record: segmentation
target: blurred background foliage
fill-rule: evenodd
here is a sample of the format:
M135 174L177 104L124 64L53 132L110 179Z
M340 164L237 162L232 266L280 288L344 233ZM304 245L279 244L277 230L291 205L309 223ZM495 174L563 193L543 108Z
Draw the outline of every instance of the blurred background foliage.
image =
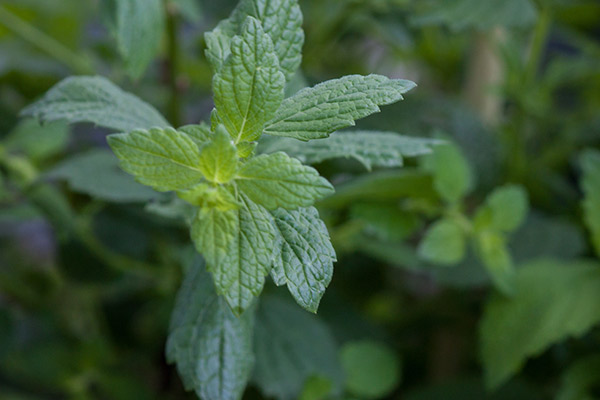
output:
M260 306L256 336L256 364L253 382L244 399L543 399L580 400L600 397L600 330L600 278L594 247L598 242L600 198L600 159L594 150L581 151L600 145L600 3L591 0L301 0L306 38L302 71L288 89L289 94L309 84L351 73L376 73L414 80L420 85L405 100L359 123L358 127L447 140L423 160L406 160L404 168L368 171L353 159L323 162L316 166L336 185L337 193L318 204L339 255L334 278L316 317L285 301L272 284ZM206 120L212 107L210 69L204 56L204 33L229 14L236 1L165 0L164 16L151 32L158 44L148 66L130 66L115 37L114 0L3 0L0 4L0 399L192 399L194 394L185 393L174 368L165 362L164 349L170 315L185 267L193 261L179 203L139 185L120 171L104 140L106 131L87 124L71 127L61 122L44 125L19 117L19 111L67 75L100 74L159 108L174 126ZM582 206L582 186L588 197Z

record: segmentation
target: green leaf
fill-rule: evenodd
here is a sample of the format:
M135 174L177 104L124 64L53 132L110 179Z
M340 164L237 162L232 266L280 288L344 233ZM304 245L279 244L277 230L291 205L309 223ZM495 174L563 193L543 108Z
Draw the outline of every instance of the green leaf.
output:
M177 368L186 389L195 391L202 400L236 400L240 399L250 377L254 359L252 350L254 313L247 312L240 317L235 317L222 298L217 296L210 276L197 261L188 270L178 295L172 317L166 351L168 363L177 363Z
M279 152L267 155L262 155L249 159L240 169L236 178L238 187L255 202L269 209L274 209L280 207L291 209L299 207L306 207L312 205L314 201L333 192L333 188L329 182L318 174L316 170L310 167L302 165L298 160L291 158L284 153Z
M154 127L168 127L169 125L157 110L133 95L123 91L105 78L97 76L93 77L83 76L67 78L57 84L44 95L41 99L25 108L20 115L37 117L42 123L64 119L71 123L89 122L118 131L127 132L138 128L147 129Z
M600 321L600 267L597 263L577 261L565 262L543 260L530 263L519 269L516 275L516 295L511 297L494 294L486 306L481 324L481 349L487 385L491 387L497 387L518 371L528 357L537 356L550 346L572 336L581 336Z
M556 400L594 400L593 390L600 381L600 355L597 354L588 356L576 361L573 365L570 366L561 379L561 387L556 397Z
M162 0L116 0L116 37L119 51L125 62L128 73L135 78L139 78L144 72L149 64L156 55L159 49L164 29L165 10Z
M400 170L386 170L378 171L358 177L336 187L336 193L333 195L324 199L319 202L319 207L329 207L340 208L359 201L383 201L388 200L397 201L399 197L410 197L418 199L423 199L434 200L437 196L433 188L432 180L430 175L419 170L408 168L404 168Z
M191 22L196 23L201 22L202 18L202 10L197 0L170 0L171 4L173 4L183 18L187 19Z
M237 150L231 141L229 135L222 125L218 127L213 139L201 149L199 164L199 169L208 181L218 183L225 183L230 181L236 173L238 165Z
M214 208L206 207L199 210L192 224L191 236L198 250L205 258L207 263L207 268L213 275L217 292L224 295L235 314L239 315L250 306L255 296L259 295L262 290L266 276L271 268L275 235L275 230L272 218L268 211L242 194L238 198L240 208L224 211Z
M170 128L161 129L155 128L148 130L137 130L124 134L112 134L107 137L108 143L119 159L121 167L127 172L135 176L136 180L141 183L150 186L159 191L168 191L188 188L200 182L203 178L199 165L200 159L199 150L195 142L187 135Z
M340 393L343 376L337 355L337 346L329 329L315 316L305 312L293 304L273 297L265 297L261 302L256 316L254 349L256 353L256 362L254 374L252 379L267 397L274 397L280 400L294 400L298 398L307 379L312 376L317 375L328 379L332 382L334 395Z
M351 394L366 399L376 399L386 397L396 388L400 381L401 377L401 367L400 362L393 350L386 345L378 342L365 340L361 341L350 342L344 345L341 350L341 360L346 376L346 389Z
M489 30L498 26L515 27L525 27L532 26L537 19L537 10L532 0L488 0L484 1L476 0L432 0L425 2L425 7L422 13L413 19L413 23L419 25L442 24L449 26L451 30L457 31L469 28L483 30Z
M264 153L269 153L277 151L282 151L293 157L297 158L305 163L314 164L327 160L337 158L353 158L361 163L370 171L373 166L384 167L395 167L403 165L403 158L431 153L431 147L440 142L435 140L415 138L401 135L391 132L367 131L350 131L346 132L333 133L329 138L307 142L303 142L290 138L274 138L260 150Z
M249 16L244 25L240 36L235 36L231 42L231 53L215 76L213 82L214 98L219 120L225 126L236 143L243 141L250 141L258 139L261 135L264 124L271 118L281 103L284 92L285 78L279 70L278 60L271 39L263 30L258 20Z
M336 259L335 251L332 247L327 229L323 221L319 217L318 211L313 207L289 211L281 208L272 211L279 239L275 251L273 268L271 272L277 285L287 284L288 289L299 305L312 312L316 313L320 301L333 275L333 263Z
M465 256L466 244L465 232L458 223L453 220L447 218L438 221L429 228L425 234L419 246L418 252L421 258L436 264L445 265L454 265L461 261Z
M513 264L512 258L507 246L505 237L501 234L491 231L484 231L476 233L476 248L480 259L490 275L496 287L506 295L512 296L515 292L515 268Z
M200 146L204 145L212 139L212 134L207 123L202 122L197 125L186 125L176 129L186 134L189 136Z
M248 16L253 17L260 21L265 32L270 36L279 61L279 65L287 80L291 78L300 65L302 56L301 51L304 40L304 34L302 28L302 14L297 0L241 0L229 19L221 22L213 31L206 34L207 50L207 56L216 70L220 70L222 64L230 52L229 45L231 38L239 32L242 25Z
M293 96L284 100L274 118L266 124L264 133L275 136L284 136L306 141L312 139L324 138L336 130L355 125L354 121L380 111L379 106L391 104L403 99L402 94L415 87L415 83L405 80L392 80L380 75L350 75L341 78L327 81L310 88L303 89Z
M405 239L417 230L421 226L420 220L416 214L405 211L401 209L396 205L383 203L374 202L370 203L359 203L351 207L351 215L353 219L365 223L364 229L365 233L378 237L383 241L400 241Z
M317 375L313 375L308 378L305 383L301 393L298 400L326 400L331 398L332 384L331 380Z
M435 189L443 199L451 203L455 203L462 199L468 193L472 186L472 175L469 164L459 148L453 144L448 143L434 147L433 154L424 158L425 164L425 168L430 171L433 175Z
M177 196L188 203L195 206L215 208L222 211L226 211L238 208L239 204L234 195L232 186L228 185L216 185L205 183L201 183L187 190L177 191Z
M89 195L97 199L113 202L145 202L157 198L158 194L153 190L134 181L133 177L123 172L118 166L118 158L109 150L98 149L75 155L62 162L48 173L48 177L66 180L71 190Z
M475 219L475 225L477 229L489 229L504 232L511 232L518 228L523 222L527 215L528 209L528 198L527 193L523 187L516 185L507 185L495 189L486 199L485 203L477 212Z
M68 125L63 121L57 121L47 124L41 125L37 120L27 119L18 124L7 136L4 140L3 144L8 151L16 150L22 152L35 161L40 161L53 156L61 152L66 147L70 131Z
M580 156L580 162L583 170L582 187L585 195L583 203L584 215L584 219L585 223L592 235L592 240L596 253L600 255L600 152L596 150L587 150Z

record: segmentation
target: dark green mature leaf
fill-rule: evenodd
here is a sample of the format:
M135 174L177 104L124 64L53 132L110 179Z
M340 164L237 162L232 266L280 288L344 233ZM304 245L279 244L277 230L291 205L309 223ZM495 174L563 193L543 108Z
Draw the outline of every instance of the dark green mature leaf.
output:
M289 209L311 206L317 199L333 193L334 189L326 179L320 176L314 168L303 165L297 160L281 152L266 155L262 155L249 159L240 169L236 177L238 187L250 198L255 202L269 209L281 207Z
M342 365L346 374L346 387L349 393L364 399L377 399L387 396L398 385L401 378L401 367L400 362L392 349L382 343L365 340L367 341L350 342L344 345L341 350L341 359Z
M284 136L306 141L312 139L324 138L336 130L355 125L354 121L380 111L379 106L391 104L403 99L402 94L410 90L416 86L413 82L405 80L392 80L386 77L372 74L367 76L351 75L321 83L311 88L302 89L295 95L284 100L274 118L266 124L264 133L275 136Z
M425 3L426 11L412 20L418 25L441 24L449 26L452 30L456 31L468 28L487 30L500 26L517 27L532 26L537 18L537 10L532 0L488 0L484 1L476 0L434 0Z
M516 278L516 294L512 297L506 297L495 293L486 306L481 324L481 348L486 380L489 387L497 387L518 371L528 357L537 356L549 346L572 336L580 336L600 321L600 264L580 261L564 262L543 260L528 264L517 271Z
M214 98L219 122L223 123L236 144L243 141L252 141L258 139L262 133L262 129L265 123L270 120L282 101L284 93L285 79L279 68L279 64L270 37L264 32L260 22L249 16L243 26L240 36L235 36L231 42L231 53L225 61L222 67L216 74L213 81Z
M87 194L98 199L114 202L145 202L157 198L158 194L153 190L136 182L132 177L121 170L118 166L118 158L111 152L107 150L97 149L68 158L48 173L48 177L54 177L66 180L73 191Z
M280 400L290 400L297 399L307 378L316 375L331 379L334 395L340 392L343 375L341 368L337 360L337 347L332 335L326 326L316 317L303 311L296 306L285 301L270 297L265 297L261 302L257 313L255 329L255 341L256 363L253 379L265 395L274 397Z
M179 190L188 188L203 180L203 174L199 167L200 161L200 152L195 142L187 135L172 128L159 129L154 128L149 130L135 130L129 133L108 135L107 139L110 146L120 160L121 167L127 172L135 176L136 180L143 184L150 186L159 191Z
M333 275L333 263L336 259L335 251L332 247L327 229L323 221L319 217L318 211L313 207L289 211L280 208L272 211L276 228L276 232L279 237L275 252L273 268L271 273L276 284L281 285L286 284L290 292L299 304L309 311L316 313L320 301Z
M211 278L200 263L197 262L190 266L178 295L172 317L166 351L167 359L170 363L176 363L180 375L187 390L194 390L202 400L240 400L250 376L254 359L252 349L254 313L248 311L240 317L234 316L224 300L216 294Z
M600 152L596 150L587 150L581 156L580 161L584 175L583 174L582 186L585 196L583 203L585 222L592 235L592 240L596 253L600 255Z
M118 131L127 132L138 128L147 129L154 127L168 127L169 125L158 111L132 94L123 91L105 78L97 76L93 77L83 76L79 77L69 77L60 82L47 92L41 99L24 109L21 114L37 118L43 122L62 120L66 120L71 123L89 122Z
M135 78L141 77L149 64L158 52L164 29L165 10L162 0L116 0L116 35L119 51L125 62L128 73Z
M233 311L239 315L250 306L255 296L259 295L262 290L266 276L270 271L275 240L275 230L272 217L263 207L253 202L242 193L238 198L240 203L239 208L226 211L205 207L199 210L192 224L191 236L198 250L202 253L207 262L207 268L213 275L217 292L224 295Z
M360 162L370 171L373 166L386 167L403 166L403 158L431 153L431 147L440 142L435 140L415 138L401 135L391 132L369 131L334 132L329 138L307 142L303 142L290 138L273 138L260 150L264 153L269 153L277 151L282 151L293 157L297 158L305 163L314 164L330 159L339 158L353 158Z
M217 71L221 69L222 64L230 53L230 42L233 37L240 32L242 25L248 16L253 17L260 21L265 32L270 36L279 61L279 65L287 80L291 78L300 65L302 56L301 51L304 40L304 34L302 28L302 14L297 0L242 0L233 12L229 19L221 22L213 31L206 34L207 50L207 56Z
M464 231L458 223L450 219L442 219L431 226L425 234L419 246L418 253L424 259L433 263L443 265L454 265L461 261L465 256L466 244L466 235Z

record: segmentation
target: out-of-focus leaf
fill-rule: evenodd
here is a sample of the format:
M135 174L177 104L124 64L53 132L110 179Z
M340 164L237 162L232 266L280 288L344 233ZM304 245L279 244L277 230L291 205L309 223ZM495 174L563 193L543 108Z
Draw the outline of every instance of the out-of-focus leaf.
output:
M595 354L584 358L577 361L572 365L568 369L563 376L561 387L557 395L556 400L592 400L596 397L591 393L594 386L600 383L600 355Z
M304 387L299 397L299 400L325 400L329 399L332 389L332 384L331 380L317 375L308 378L305 383Z
M119 51L125 62L128 73L135 78L139 78L144 72L149 64L158 52L164 29L164 23L165 15L163 2L159 0L116 0L115 18L116 36Z
M423 157L425 168L433 174L434 186L437 191L443 199L451 203L457 202L468 193L472 186L473 182L472 174L468 163L458 146L450 143L435 146L433 154Z
M527 358L536 356L553 344L572 336L579 337L600 321L600 267L597 263L578 261L565 262L546 260L542 260L525 265L516 272L516 293L512 298L495 293L485 307L483 318L480 327L482 360L485 368L485 377L488 387L497 387L518 371Z
M528 200L527 193L523 187L515 185L507 185L495 189L486 199L485 204L479 209L475 218L475 224L478 229L490 229L502 232L511 232L519 227L527 216L528 208Z
M118 167L118 158L108 150L99 149L76 155L64 161L48 173L48 177L65 179L73 191L86 194L98 199L113 202L144 202L158 198L159 194L148 187L135 182L132 176L125 173Z
M394 351L386 345L378 342L370 341L360 341L356 342L350 342L344 345L341 350L341 360L346 376L346 388L349 393L364 399L376 399L385 397L398 385L401 379L401 364Z
M182 17L194 23L199 22L202 18L203 13L200 5L198 0L170 0L173 5L177 8Z
M256 320L255 339L256 364L253 380L259 387L265 395L282 400L288 400L297 399L307 379L312 376L318 375L328 379L332 382L333 394L339 394L343 378L341 368L337 360L337 347L333 337L326 326L315 316L304 311L294 304L272 297L265 297L260 304Z
M237 318L229 308L224 298L217 296L210 276L198 261L190 266L178 295L172 318L166 351L168 362L177 364L177 368L187 390L194 390L202 400L240 400L251 373L253 361L252 346L253 312L249 311Z
M340 185L336 187L336 193L317 203L321 207L329 207L333 208L341 207L354 202L364 200L373 200L377 201L394 200L405 197L427 198L430 199L436 198L436 194L433 189L431 175L413 169L405 168L401 170L385 171L381 171L362 176Z
M67 143L69 132L68 125L63 121L58 121L47 124L41 125L35 120L28 119L20 123L8 136L5 140L6 149L22 151L30 158L37 161L50 157L62 151Z
M413 23L420 25L441 24L449 26L454 31L470 28L488 30L498 26L515 27L528 27L535 23L537 16L537 11L534 3L530 0L431 0L425 3L425 11L413 19Z
M587 150L582 155L580 161L584 173L583 178L582 185L585 196L583 204L585 222L592 235L592 242L597 254L600 255L600 151L594 150Z
M366 234L371 234L384 240L392 241L404 239L413 233L420 225L420 221L416 215L402 210L397 206L384 203L361 203L357 204L351 208L351 214L353 219L364 222L365 226L364 230Z
M477 252L480 259L490 275L496 287L502 292L507 295L513 295L515 290L515 269L512 258L507 246L505 237L501 234L491 231L477 232L475 239Z
M404 157L412 157L430 153L432 146L441 142L430 139L424 139L400 135L393 132L367 131L334 132L329 138L304 142L289 138L272 138L260 151L268 153L278 151L283 151L305 163L314 164L330 159L339 158L354 158L369 170L374 166L383 167L393 167L402 166Z
M459 262L464 258L466 246L466 239L465 232L457 222L447 218L438 221L429 228L425 234L419 246L418 252L421 258L433 263L443 265L453 265Z
M71 123L89 122L121 132L128 132L137 128L148 129L154 127L169 127L168 123L157 110L130 93L125 92L105 78L98 76L79 76L67 78L57 84L44 95L41 99L22 110L22 115L31 116L37 118L42 122L61 120L66 120Z
M492 392L486 389L482 381L476 378L463 378L432 385L407 392L406 400L448 400L446 399L458 400L540 400L545 397L538 393L538 389L532 386L519 381L511 382L501 388Z

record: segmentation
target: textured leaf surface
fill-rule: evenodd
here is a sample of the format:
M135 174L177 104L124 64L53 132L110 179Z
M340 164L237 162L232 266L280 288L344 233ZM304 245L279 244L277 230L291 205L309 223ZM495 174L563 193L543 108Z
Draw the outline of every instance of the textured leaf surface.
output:
M452 220L448 219L442 219L434 224L427 230L418 250L420 256L424 259L433 263L443 265L454 265L461 261L465 256L466 244L466 239L465 234L460 226Z
M24 109L21 114L38 118L42 122L52 121L64 119L72 123L89 122L118 131L127 132L140 128L147 129L154 127L166 127L170 126L157 110L132 94L123 91L108 80L98 76L93 77L84 76L80 77L69 77L60 82L47 92L41 99Z
M186 134L192 138L198 145L204 145L212 139L212 136L209 125L203 122L197 125L191 124L193 125L187 125L177 128L177 130Z
M400 381L401 375L401 364L393 350L386 345L378 342L370 341L358 341L346 343L342 348L340 356L343 368L346 375L346 386L349 393L364 399L375 399L382 398L390 394Z
M136 78L141 76L158 51L164 28L164 6L161 0L116 0L116 35L120 54L124 59L128 73Z
M265 297L261 302L257 314L255 329L255 341L256 363L253 380L265 395L282 400L290 400L297 399L307 378L316 375L328 378L333 384L333 393L340 393L343 378L343 374L337 358L337 347L332 335L326 326L315 316L305 312L295 305L272 297Z
M585 196L583 203L584 215L585 222L592 235L592 240L596 253L600 255L600 152L596 150L588 150L582 154L580 161L584 173L583 177L582 186Z
M97 199L115 202L145 202L157 198L157 193L153 190L136 182L132 177L121 170L118 165L118 159L111 151L99 149L76 155L62 162L55 168L49 172L48 176L66 180L72 191L87 194Z
M597 263L583 262L536 261L524 266L518 270L516 277L516 295L510 298L495 293L486 306L481 326L481 348L487 384L491 387L498 386L519 370L528 357L537 356L549 346L572 336L580 336L600 321L600 267Z
M307 140L327 137L332 132L355 124L354 121L380 111L379 106L391 104L403 99L402 94L415 87L415 83L405 80L392 80L380 75L350 75L341 78L327 81L310 88L303 89L293 96L284 100L274 118L266 124L264 133L275 136L284 136L302 140Z
M280 207L290 209L309 206L317 199L333 192L333 188L327 180L320 176L315 169L301 164L298 160L291 158L284 153L280 152L267 155L261 155L248 160L240 169L237 176L237 183L240 189L254 201L269 209Z
M433 149L433 154L424 158L426 168L432 172L434 180L434 186L436 190L443 199L451 203L457 202L471 190L473 179L469 164L459 148L455 145L449 143L437 146Z
M250 17L245 23L240 36L235 36L231 43L231 53L227 58L223 66L217 73L213 81L213 89L215 96L215 104L220 122L224 124L235 142L256 140L261 134L263 126L273 115L281 103L284 92L285 79L279 68L277 56L274 51L272 42L269 36L265 34L258 20Z
M175 364L187 390L194 390L202 400L236 400L240 399L249 379L254 359L252 350L253 332L253 313L249 312L239 317L234 316L224 300L215 293L211 277L198 262L189 268L177 297L172 317L166 352L168 361Z
M231 141L227 132L221 125L210 143L206 144L201 150L199 162L199 168L206 179L212 182L223 183L230 181L237 171L238 162L237 155L237 150Z
M527 216L528 208L528 198L527 193L523 187L515 185L507 185L495 189L487 198L485 203L478 212L476 218L476 226L479 228L491 229L503 232L509 232L513 231L519 227Z
M369 170L374 166L385 167L403 166L403 158L431 153L431 147L439 142L435 140L415 138L401 135L391 132L369 131L351 131L347 132L337 132L325 139L303 142L290 138L273 138L261 149L265 154L277 151L282 151L293 157L297 158L305 163L312 164L335 158L353 158L360 162Z
M431 0L425 3L426 8L422 15L418 15L413 21L417 24L445 24L455 31L467 28L474 28L484 30L488 30L498 26L519 27L533 25L537 18L537 11L534 4L531 0L488 0L484 1L476 0Z
M217 70L221 68L222 63L229 53L229 40L238 33L247 16L252 16L260 21L266 33L270 36L282 70L288 81L301 64L301 51L304 40L304 34L302 28L302 14L297 0L242 0L234 11L229 19L220 23L214 31L206 34L207 47L207 55Z
M112 149L120 160L121 167L127 172L135 176L136 180L141 183L152 187L159 191L164 191L184 189L202 181L203 176L199 168L199 150L195 142L187 135L169 127L164 129L137 130L124 134L113 134L108 136L108 142Z
M313 207L289 211L282 208L272 211L279 238L275 253L272 274L277 285L287 284L288 289L298 303L307 310L316 313L320 301L333 275L333 263L336 259L335 251L332 247L327 229L323 221L319 217L318 211Z
M271 267L275 237L275 230L272 217L264 208L253 202L243 194L238 197L240 204L238 209L223 211L213 208L202 208L198 213L192 224L192 237L198 249L206 259L208 269L213 275L217 291L225 296L230 306L236 314L240 314L250 306L255 296L259 295L264 284L265 278Z

